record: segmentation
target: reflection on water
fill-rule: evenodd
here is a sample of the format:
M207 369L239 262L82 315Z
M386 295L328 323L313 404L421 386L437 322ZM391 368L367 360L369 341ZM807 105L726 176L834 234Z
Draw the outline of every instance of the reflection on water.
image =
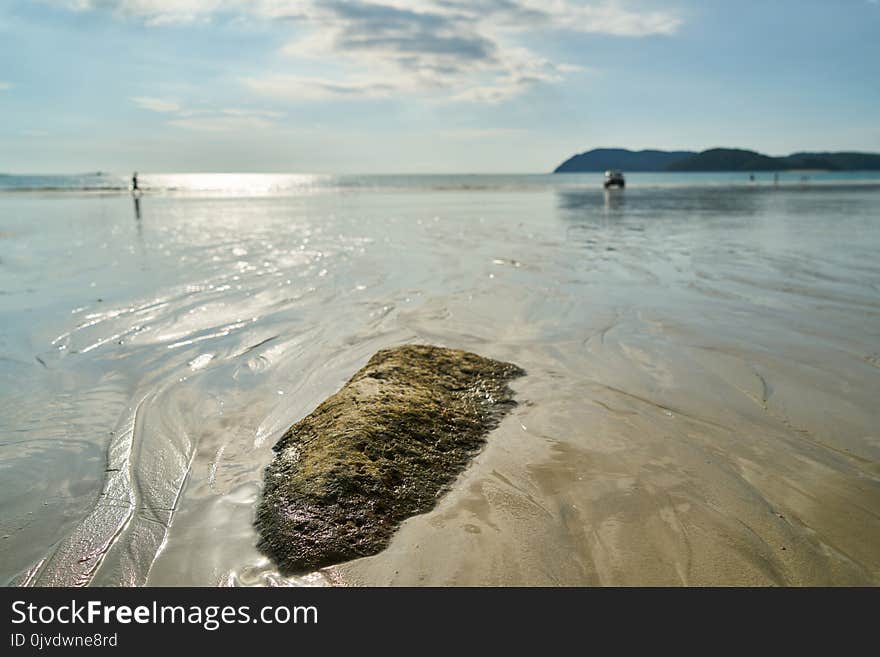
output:
M670 214L682 218L702 218L707 216L730 215L751 215L771 207L776 200L768 190L748 190L733 188L716 188L710 187L685 189L569 190L558 190L558 207L574 221L594 215L598 209L606 214L625 214L635 217L663 217Z
M124 197L8 195L0 199L0 316L0 472L0 581L23 583L127 584L506 583L877 583L880 494L874 391L879 383L880 270L875 261L880 238L875 189L631 189L607 193L592 185L578 189L340 193L276 197L157 195L132 201ZM427 341L517 362L530 374L516 385L521 404L459 486L433 513L410 521L384 554L302 578L282 578L256 550L251 520L263 470L277 436L339 386L378 349L407 341Z
M617 212L621 211L625 205L625 195L622 190L605 189L604 192L604 209L606 213Z

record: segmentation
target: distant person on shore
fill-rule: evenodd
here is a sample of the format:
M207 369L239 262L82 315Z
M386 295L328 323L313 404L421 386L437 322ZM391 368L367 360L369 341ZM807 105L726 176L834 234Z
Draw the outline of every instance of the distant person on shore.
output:
M138 173L135 171L132 175L131 184L132 192L136 192L139 191L138 182Z
M755 177L753 173L751 173L749 177L750 182L754 182L755 181Z

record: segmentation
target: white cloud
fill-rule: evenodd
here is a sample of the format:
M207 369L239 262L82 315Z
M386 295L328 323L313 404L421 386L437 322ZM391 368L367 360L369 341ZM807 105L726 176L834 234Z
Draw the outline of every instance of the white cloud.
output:
M5 91L11 89L12 87L11 83L0 81L0 91Z
M260 19L320 19L330 15L358 16L362 19L381 16L389 9L429 17L438 17L459 21L483 21L507 28L525 30L544 25L550 25L578 32L589 32L625 36L639 36L674 33L682 21L673 11L644 11L634 8L634 3L617 0L580 1L576 0L372 0L173 0L46 0L54 4L78 11L107 10L121 17L140 18L153 25L189 22L211 18L222 14L251 16ZM878 0L866 0L872 4Z
M122 18L140 18L149 25L155 26L179 23L186 23L209 18L220 12L239 12L247 8L248 2L244 0L48 0L54 4L76 11L107 10Z
M176 101L168 99L154 97L141 96L130 98L135 104L144 109L164 113L170 113L180 111L180 106Z
M633 38L675 34L683 20L672 10L643 10L635 1L614 0L54 0L76 10L108 10L121 17L136 18L153 25L217 19L228 15L255 21L284 20L296 26L297 37L283 46L282 52L291 58L291 68L244 79L245 84L256 93L304 101L337 98L372 98L403 94L434 95L457 101L500 102L542 83L559 83L583 63L551 61L520 40L539 30ZM322 78L297 72L302 60L318 60L346 73Z
M257 117L269 119L280 118L285 115L281 112L269 110L249 109L228 108L220 110L221 113L229 116L242 117Z
M586 4L578 4L561 0L543 0L539 2L528 0L528 4L546 11L550 22L555 26L577 32L604 34L625 37L641 37L655 35L670 35L675 33L682 23L682 19L673 12L663 11L639 11L625 8L622 2L610 2Z
M496 103L512 98L539 84L557 83L584 67L568 62L554 62L517 43L520 36L538 28L583 33L598 33L631 38L675 33L682 21L674 14L661 11L641 12L628 8L622 2L577 3L566 0L384 0L376 3L332 1L314 5L298 14L311 32L283 46L282 52L297 60L306 59L335 62L354 71L340 79L291 79L272 74L246 82L256 91L306 100L333 97L372 97L403 93L441 96L449 100Z
M271 110L242 108L192 109L182 107L177 101L156 97L138 96L130 99L140 107L156 112L171 115L168 125L191 130L216 132L254 130L259 130L274 127L273 119L284 117L283 113Z
M364 75L357 82L328 80L321 78L295 75L273 74L254 78L245 78L243 81L250 89L259 94L291 100L320 100L339 97L373 98L386 97L399 87L377 79L372 79Z
M274 127L274 123L263 118L255 116L203 116L205 117L183 118L173 119L167 123L175 127L204 132L236 132L256 130L263 130Z

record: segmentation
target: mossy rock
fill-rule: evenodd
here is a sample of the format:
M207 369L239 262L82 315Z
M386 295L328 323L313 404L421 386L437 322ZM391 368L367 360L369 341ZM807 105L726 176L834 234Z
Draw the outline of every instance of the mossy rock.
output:
M276 456L265 472L263 497L257 509L256 526L260 535L259 548L274 560L284 573L302 572L377 553L386 546L397 526L407 517L430 510L485 442L486 435L516 403L507 382L526 373L521 368L463 351L423 345L406 345L377 352L344 386L286 432L274 447Z

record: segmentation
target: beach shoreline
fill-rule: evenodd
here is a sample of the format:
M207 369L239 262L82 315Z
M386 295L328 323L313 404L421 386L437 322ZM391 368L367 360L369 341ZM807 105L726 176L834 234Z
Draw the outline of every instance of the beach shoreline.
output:
M525 189L380 191L268 196L143 195L136 212L123 195L0 194L0 261L10 276L0 302L3 321L2 430L11 437L2 454L4 518L0 576L7 584L180 585L758 585L880 585L880 440L873 392L880 381L880 270L874 261L880 233L875 214L877 191L870 187L784 189L772 194L705 188L645 189L608 196L595 189L532 188ZM511 383L519 404L489 436L486 446L432 511L405 521L386 549L377 555L286 578L257 549L253 519L263 471L281 434L335 392L378 350L412 342L462 349L521 366L530 374Z

